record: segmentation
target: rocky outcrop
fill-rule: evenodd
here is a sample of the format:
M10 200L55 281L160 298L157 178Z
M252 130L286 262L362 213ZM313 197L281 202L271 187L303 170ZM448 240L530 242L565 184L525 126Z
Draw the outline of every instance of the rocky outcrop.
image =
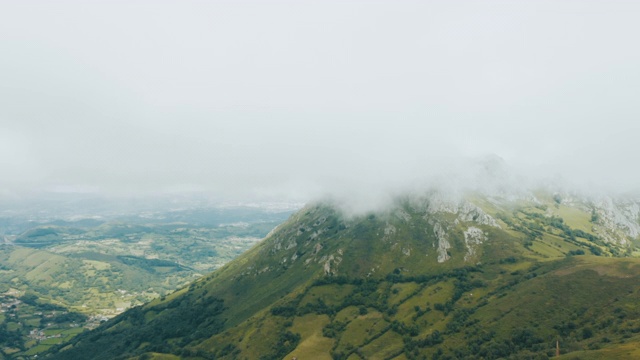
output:
M463 260L468 261L474 258L476 254L476 250L478 246L484 242L487 238L483 231L479 228L471 226L464 232L464 239L467 251Z
M458 209L458 220L465 222L474 222L480 225L485 225L500 228L500 227L494 218L484 212L481 208L467 201L463 201L460 205Z
M411 215L406 211L400 208L395 211L394 215L405 222L409 222L411 219Z
M337 255L329 255L324 262L323 268L325 276L326 275L336 275L337 271L336 267L342 262L342 257Z
M447 238L447 235L444 229L440 223L436 223L434 226L434 233L438 241L437 253L438 255L437 260L440 264L450 259L450 254L449 256L448 251L451 247L451 246Z
M387 223L384 229L384 232L383 241L389 241L393 238L396 233L397 230L395 226L388 223Z
M635 201L616 201L610 197L605 197L595 202L595 210L599 217L599 222L605 227L612 230L619 229L626 235L634 239L640 237L640 204Z
M430 201L427 208L427 216L439 213L444 213L457 214L456 224L460 222L474 222L479 225L485 225L500 228L500 226L494 218L482 210L481 208L466 200L454 201L443 198L444 197L435 196Z

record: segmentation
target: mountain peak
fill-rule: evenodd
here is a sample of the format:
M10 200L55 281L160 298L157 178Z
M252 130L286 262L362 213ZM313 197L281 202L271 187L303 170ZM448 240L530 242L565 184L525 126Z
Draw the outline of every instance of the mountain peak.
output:
M453 196L441 191L399 197L383 210L346 216L340 208L325 202L306 206L269 234L262 242L224 267L169 296L123 314L91 333L81 335L54 359L108 358L170 352L189 359L212 358L232 359L355 358L438 357L437 353L459 358L481 355L487 359L554 352L555 337L569 338L574 330L563 328L575 312L591 305L619 301L621 308L638 301L640 291L628 292L629 286L636 288L640 277L638 260L619 258L634 254L638 242L638 204L611 201L601 204L578 198L539 192L534 197L512 200L471 193ZM602 333L608 324L599 328L582 321L573 327L587 334ZM579 297L567 299L557 294L579 282ZM574 348L589 349L588 337L574 338ZM541 309L566 306L565 313L544 314ZM589 316L606 322L607 311ZM512 344L499 351L493 348L496 343ZM640 322L640 315L627 313L628 318ZM462 353L476 345L473 355ZM589 291L590 286L599 286L600 291ZM625 338L615 335L614 342ZM597 265L598 272L588 270Z

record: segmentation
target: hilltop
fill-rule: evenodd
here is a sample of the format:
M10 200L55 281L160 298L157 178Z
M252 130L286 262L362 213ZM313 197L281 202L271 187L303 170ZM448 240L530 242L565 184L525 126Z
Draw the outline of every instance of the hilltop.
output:
M640 202L634 199L588 198L542 191L507 197L470 194L455 196L435 191L423 194L399 197L386 210L353 215L328 202L306 206L247 252L225 266L174 293L131 310L55 349L50 356L55 359L174 358L199 359L445 359L484 358L543 359L554 355L558 339L563 354L580 353L581 358L604 356L632 359L640 350L640 285L640 262L638 258Z

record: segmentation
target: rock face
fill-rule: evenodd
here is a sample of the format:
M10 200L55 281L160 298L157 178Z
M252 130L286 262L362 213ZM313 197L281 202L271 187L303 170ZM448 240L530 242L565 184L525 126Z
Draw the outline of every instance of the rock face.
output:
M450 259L450 254L449 256L448 251L451 247L451 246L447 238L447 235L444 229L440 223L436 223L434 226L434 233L438 241L437 254L438 252L437 262L442 263Z
M387 223L385 228L384 230L384 234L383 241L390 241L392 237L396 234L396 228L395 226L388 223Z
M428 215L443 213L458 214L457 221L462 222L474 222L480 225L485 225L500 228L500 227L496 220L479 207L467 200L458 200L460 201L450 200L436 195L429 203L427 210Z
M605 197L595 202L595 212L599 215L600 221L604 227L610 230L620 230L626 235L633 239L640 237L640 202L631 200L617 201L610 197Z
M307 266L319 266L325 275L339 275L341 271L340 267L343 257L327 247L326 234L336 233L336 225L342 229L361 226L363 221L383 221L382 227L375 229L375 238L363 238L362 241L379 241L385 244L387 251L402 254L406 259L426 253L417 249L425 248L416 243L414 236L422 237L417 241L435 249L437 263L445 263L453 258L470 262L478 253L477 247L487 239L481 227L501 228L498 222L484 210L467 199L454 198L438 193L433 193L421 198L418 202L398 202L384 213L362 215L361 217L345 218L341 224L334 223L335 219L312 205L303 211L309 217L293 226L271 234L272 241L268 251L273 255L280 254L280 265L287 267L299 260ZM454 246L463 246L466 250L464 255L453 250ZM416 229L411 238L407 238L406 228ZM397 229L405 229L402 233ZM276 268L271 266L269 271ZM427 256L431 253L427 249Z
M344 217L337 221L334 216L319 207L310 206L304 210L306 216L298 215L292 219L295 225L272 233L269 252L280 257L280 266L287 268L300 261L308 268L316 268L326 275L340 275L354 261L336 253L327 240L335 234L344 234L339 236L355 237L358 241L369 242L365 247L377 247L401 257L396 260L401 263L426 254L428 260L441 264L447 262L480 262L483 254L483 244L492 241L492 234L504 226L512 230L534 226L526 236L531 236L543 226L551 226L543 222L557 217L568 208L580 212L583 219L593 216L591 228L573 223L567 225L568 236L580 236L587 230L593 238L582 238L594 242L589 251L593 253L615 254L630 253L633 243L640 238L640 201L605 198L595 201L567 194L558 195L559 201L553 196L548 194L537 198L532 195L519 197L515 200L478 195L469 197L455 196L439 192L433 192L422 196L399 201L384 212L370 213L352 217ZM529 209L520 215L521 219L515 218L516 223L498 221L497 217L512 218L514 209ZM274 263L267 266L256 266L243 272L258 274L258 268L268 272L277 269ZM533 211L543 215L546 220L530 218ZM570 228L584 232L571 235Z
M467 252L465 255L464 260L467 261L471 260L476 254L476 248L484 242L487 238L482 230L476 227L470 226L464 233L464 238L465 244L467 248Z
M452 246L448 232L448 226L442 223L432 221L433 216L451 214L456 216L451 225L455 227L461 224L474 223L476 226L470 226L463 232L464 236L464 241L467 252L464 257L464 261L470 261L476 254L476 250L478 246L488 239L482 230L478 226L488 226L500 229L501 227L495 219L481 208L469 201L465 199L456 200L436 194L427 201L426 213L424 216L433 226L433 231L437 241L437 260L440 264L451 259L450 250Z
M500 227L494 218L487 214L479 207L467 201L463 201L458 208L458 217L460 221L469 222L474 222L480 225L485 225L500 228Z

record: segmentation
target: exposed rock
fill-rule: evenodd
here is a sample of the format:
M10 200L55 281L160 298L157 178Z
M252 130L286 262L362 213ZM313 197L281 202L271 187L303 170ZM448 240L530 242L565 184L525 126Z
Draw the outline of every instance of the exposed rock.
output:
M342 261L342 257L338 256L335 256L334 261L334 262L336 266L340 264Z
M435 196L429 203L427 210L427 214L425 218L429 217L429 215L439 213L446 213L457 214L459 221L466 222L474 222L481 225L485 225L500 228L500 227L496 220L491 216L483 211L481 208L466 200L457 201L453 201L440 197Z
M486 225L498 228L500 227L494 218L487 214L479 207L467 201L463 201L458 208L459 218L461 221L470 222L475 222L481 225Z
M437 251L438 255L437 262L442 263L450 259L448 251L451 247L450 243L448 242L447 235L443 227L437 222L434 226L434 233L438 240L438 246Z
M331 261L335 260L333 255L330 255L324 264L324 274L326 275L330 275L332 274L331 269Z
M312 255L314 255L319 254L317 253L323 249L323 246L319 243L315 245Z
M297 246L297 244L295 240L296 239L290 239L290 240L285 249L286 250L292 249L293 248Z
M637 238L640 234L640 204L634 201L616 202L611 197L605 197L596 202L598 216L599 214L601 223L607 228L612 229L617 228L621 230L627 235L633 238Z
M275 242L275 243L271 250L271 253L275 253L281 250L282 248L282 246L281 239L277 239Z
M396 209L395 213L393 214L397 217L406 222L408 222L411 220L411 216L409 213L402 209Z
M475 256L477 246L483 243L486 239L485 235L481 229L472 226L467 229L464 233L464 238L467 249L467 254L465 254L464 260L467 261Z
M396 233L396 227L392 225L387 223L386 228L385 226L384 232L383 241L389 241Z

